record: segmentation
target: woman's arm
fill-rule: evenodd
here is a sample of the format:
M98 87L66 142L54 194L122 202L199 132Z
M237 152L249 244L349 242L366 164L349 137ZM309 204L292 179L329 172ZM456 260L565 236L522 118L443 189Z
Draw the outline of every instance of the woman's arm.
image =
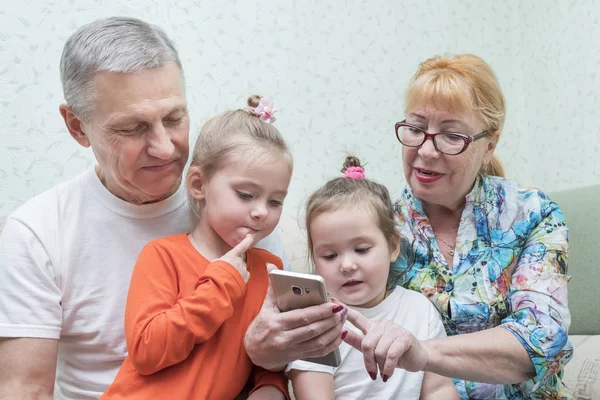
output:
M425 371L421 389L420 400L436 400L440 399L449 400L459 400L459 396L454 386L452 379L429 372Z
M535 369L526 350L515 336L502 327L496 327L484 331L428 340L424 343L428 350L427 362L423 369L436 374L470 381L503 384L514 384L530 379L535 376Z
M567 272L568 250L568 231L563 214L558 206L538 191L539 210L529 213L529 222L535 224L520 255L512 275L509 299L512 313L502 321L502 326L516 338L527 352L535 369L535 378L536 386L545 383L547 379L561 370L571 359L573 352L572 346L568 339L568 330L571 318L568 306L568 297L567 284L570 278Z
M316 399L331 400L335 400L333 375L325 372L305 371L293 369L289 374L291 378L294 393L296 400L311 400Z
M508 384L520 382L535 376L535 370L527 352L517 338L504 328L498 327L479 332L448 337L420 341L412 333L389 321L370 321L359 313L348 308L348 320L365 334L364 338L349 329L344 341L363 353L366 369L372 376L376 376L378 371L387 377L391 377L395 368L402 368L411 372L424 371L450 377L479 382Z
M350 330L343 340L363 353L367 370L376 374L378 367L385 367L386 374L392 372L391 365L411 371L427 371L446 376L472 381L499 384L515 384L535 377L536 386L540 385L550 376L559 372L572 356L572 346L568 340L567 332L570 321L567 297L567 284L569 277L566 273L567 253L568 249L567 230L562 213L556 205L540 194L541 205L538 213L529 212L527 222L535 225L527 237L527 242L521 253L513 271L509 296L512 313L502 321L501 326L474 333L421 341L405 330L390 329L389 333L394 335L393 351L381 352L376 351L376 346L384 331L370 333L371 323L359 315L348 312L348 320L361 329L366 335L364 339ZM514 230L524 227L515 225Z
M572 348L567 335L570 318L568 306L567 285L569 278L567 274L568 232L563 215L557 205L538 191L537 196L530 196L531 201L539 202L533 211L528 212L527 220L512 227L516 235L527 234L526 241L512 272L509 296L511 314L504 319L499 327L476 333L460 335L445 339L434 339L428 343L432 355L426 369L444 375L480 382L505 384L518 383L535 377L536 383L541 385L549 376L558 372L571 358Z

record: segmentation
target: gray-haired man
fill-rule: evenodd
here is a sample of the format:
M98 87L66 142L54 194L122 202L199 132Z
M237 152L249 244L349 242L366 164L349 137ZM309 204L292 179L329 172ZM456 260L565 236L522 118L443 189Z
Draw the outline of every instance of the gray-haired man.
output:
M80 145L92 148L97 161L96 167L31 199L8 218L0 239L0 399L97 399L114 378L127 352L124 336L124 311L129 282L138 253L149 240L188 231L187 196L180 180L188 157L189 120L181 62L172 41L157 27L132 18L107 18L83 26L67 40L61 60L61 75L66 103L60 106L60 112L71 135ZM246 344L259 351L259 364L278 369L301 354L328 351L340 342L341 318L325 306L311 310L310 314L277 314L271 298L261 315L255 334L249 331ZM286 260L281 240L277 235L271 235L258 244ZM266 335L279 338L272 346ZM296 349L288 354L280 352L281 348ZM311 339L305 344L295 343L306 340L307 331Z

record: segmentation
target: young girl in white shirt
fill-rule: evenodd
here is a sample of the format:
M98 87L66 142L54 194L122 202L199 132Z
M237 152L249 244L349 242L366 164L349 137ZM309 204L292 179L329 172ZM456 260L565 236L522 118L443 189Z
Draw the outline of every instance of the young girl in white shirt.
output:
M325 280L329 293L342 303L348 305L348 317L347 330L342 333L343 339L349 333L356 338L366 335L363 339L376 342L374 346L377 364L373 366L362 352L346 343L340 344L341 364L335 368L305 361L295 361L286 368L292 381L296 399L454 399L458 396L451 379L428 372L410 372L398 367L397 339L405 330L422 340L446 335L439 313L424 295L399 287L392 287L387 283L396 281L390 275L390 265L399 255L400 237L395 225L393 206L388 191L384 186L367 179L358 159L348 156L344 164L343 176L329 181L309 197L306 212L309 252L316 270Z

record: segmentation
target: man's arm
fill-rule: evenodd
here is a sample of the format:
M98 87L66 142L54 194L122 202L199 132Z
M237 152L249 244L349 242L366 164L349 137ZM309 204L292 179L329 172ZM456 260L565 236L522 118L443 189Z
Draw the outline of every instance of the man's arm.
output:
M41 241L38 232L34 232L29 225L16 218L9 217L0 236L0 400L15 400L52 399L53 394L57 360L58 340L61 331L62 315L61 300L62 294L55 280L55 273L45 246Z
M0 338L0 400L12 400L16 399L31 400L53 399L54 384L57 360L58 340L54 339L22 338Z

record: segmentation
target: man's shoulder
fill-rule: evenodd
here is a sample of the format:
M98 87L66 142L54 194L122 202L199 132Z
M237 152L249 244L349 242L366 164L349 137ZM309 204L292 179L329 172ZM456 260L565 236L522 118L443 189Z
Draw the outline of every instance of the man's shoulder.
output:
M47 190L35 196L16 209L8 218L12 218L27 224L57 218L56 214L58 210L67 208L69 203L80 201L83 191L83 187L82 183L85 178L86 172L76 176L58 184Z

